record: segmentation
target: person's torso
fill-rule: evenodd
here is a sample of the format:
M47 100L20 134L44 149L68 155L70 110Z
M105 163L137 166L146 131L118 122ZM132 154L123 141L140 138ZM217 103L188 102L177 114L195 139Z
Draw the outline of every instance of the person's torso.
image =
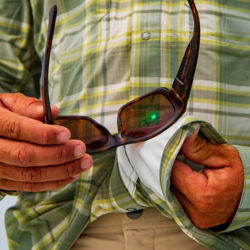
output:
M61 114L68 114L89 115L103 124L114 133L117 125L116 118L119 107L130 100L159 86L170 88L179 66L185 49L192 36L193 28L193 18L188 3L174 0L168 1L98 1L90 0L60 1L54 0L41 3L32 0L32 5L35 25L37 46L38 53L42 56L47 35L48 15L50 7L56 4L58 8L58 14L52 50L49 78L51 102L59 106ZM200 19L201 29L200 52L194 80L188 105L187 112L211 123L230 143L246 145L250 145L250 120L249 116L250 100L250 4L245 1L200 1L195 1Z

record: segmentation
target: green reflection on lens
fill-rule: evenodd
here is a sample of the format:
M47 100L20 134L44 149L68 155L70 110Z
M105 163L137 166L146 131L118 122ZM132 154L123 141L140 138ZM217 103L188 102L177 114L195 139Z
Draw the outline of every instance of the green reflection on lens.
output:
M158 111L154 111L147 113L144 117L144 119L141 119L137 122L139 122L139 126L142 127L146 127L156 125L158 123L159 119L160 112Z
M153 112L149 114L149 120L153 122L154 121L158 120L159 116L159 112Z

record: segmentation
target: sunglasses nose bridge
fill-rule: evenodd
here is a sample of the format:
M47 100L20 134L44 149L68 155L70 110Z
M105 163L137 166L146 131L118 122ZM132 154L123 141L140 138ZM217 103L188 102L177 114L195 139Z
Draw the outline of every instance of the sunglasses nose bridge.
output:
M124 145L125 141L126 143L126 138L122 137L120 133L116 134L115 134L111 137L113 138L113 142L115 146L119 146Z

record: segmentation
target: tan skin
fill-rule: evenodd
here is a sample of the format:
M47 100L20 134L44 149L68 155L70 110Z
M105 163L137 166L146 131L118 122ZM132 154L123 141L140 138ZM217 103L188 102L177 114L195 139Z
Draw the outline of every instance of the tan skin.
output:
M81 141L70 139L70 132L65 128L61 126L43 124L43 113L42 102L35 98L27 97L21 94L0 94L0 189L8 190L36 192L40 191L55 190L68 184L79 178L81 173L91 167L92 163L92 157L85 153L85 144ZM54 119L58 114L58 109L52 106L52 111Z
M198 135L198 130L185 140L185 141L182 147L182 153L190 160L206 166L205 170L201 173L194 171L187 165L180 161L176 160L173 167L171 179L172 183L172 189L178 199L184 208L192 222L198 227L204 229L230 223L234 216L239 204L244 184L244 172L242 163L238 151L232 146L224 144L215 145L206 141L205 139Z
M0 189L22 191L38 192L41 191L54 190L64 186L79 178L81 173L89 169L93 162L92 157L85 153L85 147L84 143L78 140L71 140L69 131L64 127L53 125L48 125L43 123L43 110L41 101L35 98L27 97L21 94L0 94ZM185 156L193 161L201 164L207 166L203 173L198 173L191 170L189 166L177 160L174 165L171 178L173 191L183 206L188 215L194 224L201 228L208 228L230 222L234 215L239 203L243 187L244 177L244 171L240 157L236 149L229 145L214 145L201 138L197 132L187 138L182 147L182 151ZM58 114L58 109L53 106L52 111L54 119Z

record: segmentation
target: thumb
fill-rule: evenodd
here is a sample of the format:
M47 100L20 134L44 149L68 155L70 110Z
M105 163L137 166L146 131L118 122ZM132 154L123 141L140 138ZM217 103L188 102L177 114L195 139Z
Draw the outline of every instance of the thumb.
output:
M9 94L1 94L0 97L0 106L9 110L15 113L31 118L43 121L44 117L44 113L43 108L42 101L36 98L32 97L28 97L20 93L13 93ZM58 114L58 108L52 105L51 108L53 117L56 118Z
M212 167L219 167L228 166L228 145L226 144L214 144L208 141L203 137L199 135L199 129L196 129L195 132L190 135L184 142L182 146L181 150L185 157L194 162L205 166Z

